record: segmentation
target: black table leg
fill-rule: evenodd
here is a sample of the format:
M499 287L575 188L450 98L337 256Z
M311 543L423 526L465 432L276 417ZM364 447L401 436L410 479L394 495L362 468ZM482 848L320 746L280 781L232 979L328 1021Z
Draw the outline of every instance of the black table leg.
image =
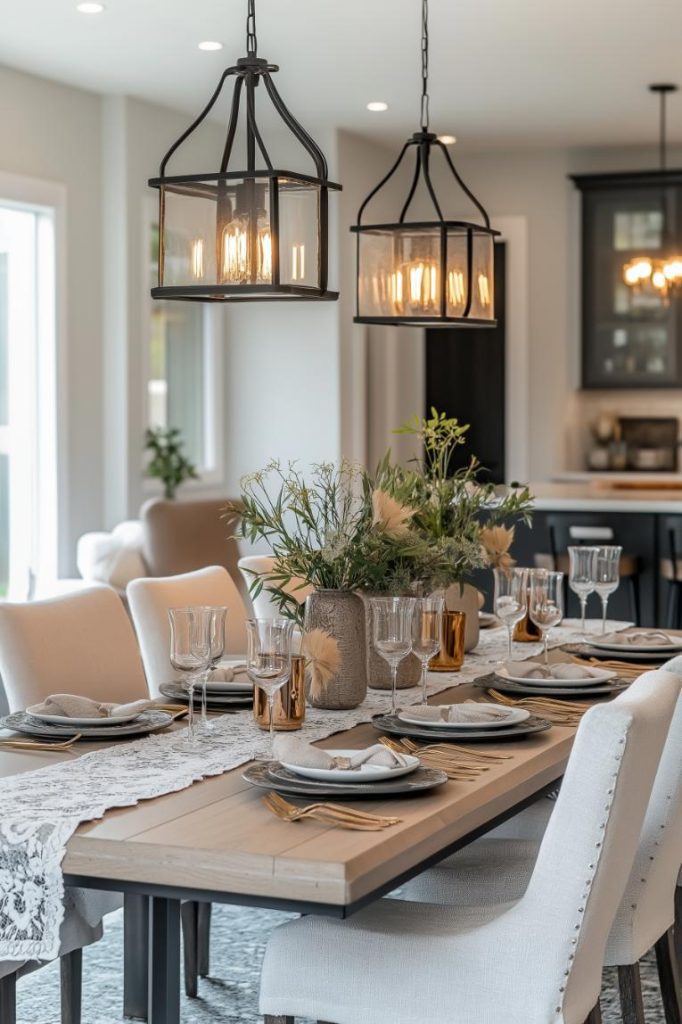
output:
M143 1020L147 1019L148 1006L149 914L149 897L142 895L129 893L124 895L124 983L123 1012L124 1016Z
M149 991L148 1020L149 1024L180 1024L180 901L158 897L150 897L149 904Z

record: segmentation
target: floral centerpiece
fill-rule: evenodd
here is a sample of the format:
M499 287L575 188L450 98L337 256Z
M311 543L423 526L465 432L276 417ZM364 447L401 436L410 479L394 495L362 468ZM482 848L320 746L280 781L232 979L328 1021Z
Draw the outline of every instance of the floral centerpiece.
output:
M513 534L504 525L511 519L528 519L532 501L526 487L513 487L503 493L493 485L480 480L481 466L473 456L465 468L451 471L455 447L465 443L466 427L434 410L430 419L415 419L398 430L416 436L423 453L406 466L396 464L388 451L374 472L350 463L315 465L305 476L296 464L273 463L241 480L241 501L227 508L228 517L239 518L241 535L253 543L266 542L272 552L275 568L265 577L256 575L250 588L255 597L265 586L282 613L305 625L312 677L319 692L338 690L343 678L362 677L356 693L341 699L355 701L367 679L359 666L358 653L365 654L364 618L359 593L420 594L466 581L472 572L507 554ZM314 590L303 609L296 594L311 586ZM338 650L323 641L320 632L337 642ZM497 555L493 551L507 541L507 547Z

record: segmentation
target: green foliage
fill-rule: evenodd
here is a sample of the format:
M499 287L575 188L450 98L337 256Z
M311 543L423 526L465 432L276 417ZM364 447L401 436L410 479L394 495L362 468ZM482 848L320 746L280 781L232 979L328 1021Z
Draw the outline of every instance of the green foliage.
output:
M181 438L181 431L177 428L158 428L153 430L149 429L145 432L145 450L152 453L146 468L146 476L160 479L164 486L164 498L173 500L177 489L186 479L199 479L195 465L182 453L183 442Z

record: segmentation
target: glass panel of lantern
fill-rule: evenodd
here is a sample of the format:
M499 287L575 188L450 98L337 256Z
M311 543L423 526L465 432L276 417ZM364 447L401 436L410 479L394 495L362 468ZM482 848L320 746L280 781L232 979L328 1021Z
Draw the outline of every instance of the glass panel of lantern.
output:
M279 222L280 284L301 287L319 287L320 259L320 240L319 236L320 212L320 186L311 183L283 178L278 180Z
M471 306L465 319L480 320L494 320L493 266L494 256L494 243L492 234L473 226L472 230L472 287ZM447 309L447 317L464 317L467 300L467 264L468 235L466 227L449 227L447 238L447 283L446 287Z
M402 228L364 228L359 231L359 252L358 256L359 286L358 315L364 317L436 317L440 315L440 254L441 234L439 226L421 229L409 226Z

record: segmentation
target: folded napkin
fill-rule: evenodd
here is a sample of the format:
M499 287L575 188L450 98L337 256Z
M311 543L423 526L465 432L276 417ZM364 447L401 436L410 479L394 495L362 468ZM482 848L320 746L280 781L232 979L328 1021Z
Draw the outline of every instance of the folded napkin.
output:
M525 662L509 662L505 665L509 675L527 679L585 679L594 678L595 674L594 670L585 667L567 663L559 663L546 666L527 661Z
M32 707L35 712L45 714L59 715L65 717L102 719L124 715L140 713L154 706L154 701L143 699L125 704L120 704L96 701L87 697L67 694L55 694L47 697L43 703Z
M649 646L653 645L660 646L673 644L673 640L665 633L657 631L635 631L613 633L600 637L601 642L613 643L618 645L641 646Z
M409 717L427 722L462 723L483 723L508 717L508 710L491 704L466 704L423 706L409 709Z
M245 662L236 662L232 663L223 663L208 673L208 681L217 682L248 681L247 667Z
M332 756L326 751L295 737L280 735L274 740L274 752L277 760L299 767L329 769L343 767L347 769L357 769L363 764L385 767L404 766L407 762L403 756L379 744L358 751L348 759L348 764L342 759ZM340 764L341 759L345 764Z

